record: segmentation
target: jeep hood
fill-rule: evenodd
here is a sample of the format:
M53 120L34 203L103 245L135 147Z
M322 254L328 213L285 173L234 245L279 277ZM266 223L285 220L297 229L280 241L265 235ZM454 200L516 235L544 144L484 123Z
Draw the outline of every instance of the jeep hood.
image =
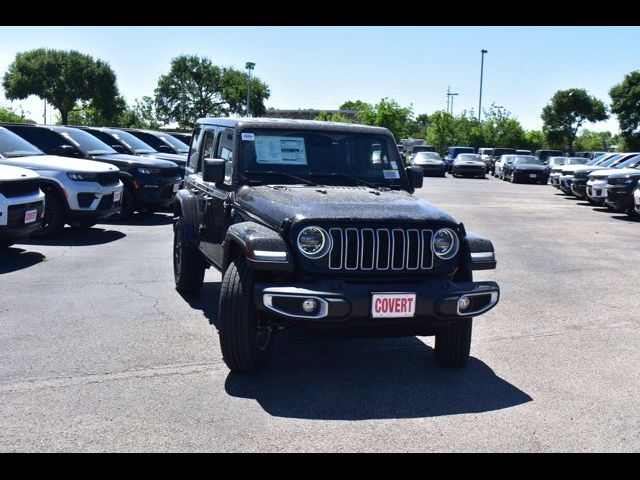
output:
M0 181L12 181L30 179L35 179L40 178L38 174L30 170L14 166L7 165L1 162L0 165ZM4 159L0 161L3 162Z
M592 176L599 178L605 178L611 175L620 173L621 174L625 174L640 173L635 169L617 169L602 169L595 172L592 172Z
M118 166L134 166L162 168L168 168L177 166L173 162L146 157L126 154L106 154L104 155L93 156L92 159L101 162L109 163Z
M458 225L457 221L445 212L426 201L401 190L381 191L366 187L326 186L288 186L269 186L243 187L236 193L236 202L241 208L249 213L257 216L274 225L280 225L288 218L293 221L308 219L326 222L372 220L405 221L419 223L437 221Z
M101 162L89 160L50 155L33 155L35 156L14 157L2 159L2 164L36 170L54 172L100 172L117 171L118 168Z

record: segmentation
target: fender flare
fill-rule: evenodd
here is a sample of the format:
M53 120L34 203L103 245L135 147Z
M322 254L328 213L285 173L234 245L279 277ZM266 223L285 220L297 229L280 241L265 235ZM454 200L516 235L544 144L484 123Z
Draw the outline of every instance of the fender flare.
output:
M233 224L228 228L223 245L223 271L228 266L230 262L240 254L244 255L249 266L257 270L264 270L292 272L294 265L293 258L283 237L276 231L258 223L249 221Z
M482 270L495 269L497 264L495 257L495 252L492 242L488 239L474 232L467 231L464 241L464 249L467 253L466 254L472 270Z
M181 189L176 193L174 201L174 211L173 215L174 221L174 225L179 216L183 222L183 229L185 236L185 242L187 246L197 248L199 240L199 224L197 204L197 198L185 189Z

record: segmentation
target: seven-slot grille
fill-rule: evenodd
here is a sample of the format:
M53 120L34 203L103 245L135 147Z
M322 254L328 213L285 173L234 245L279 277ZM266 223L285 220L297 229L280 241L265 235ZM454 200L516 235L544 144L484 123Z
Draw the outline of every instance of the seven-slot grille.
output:
M0 182L0 193L6 197L17 197L37 194L39 190L39 180L35 179L29 179L27 180L10 181Z
M332 240L332 245L328 257L329 266L330 270L363 271L369 271L404 270L409 271L428 270L433 268L433 256L431 245L433 230L427 229L373 228L330 228L328 232Z
M168 178L178 177L180 172L180 171L178 167L169 167L167 168L162 168L161 171L163 177Z
M120 174L117 170L112 172L100 172L96 174L96 180L99 184L103 186L114 185L118 183Z

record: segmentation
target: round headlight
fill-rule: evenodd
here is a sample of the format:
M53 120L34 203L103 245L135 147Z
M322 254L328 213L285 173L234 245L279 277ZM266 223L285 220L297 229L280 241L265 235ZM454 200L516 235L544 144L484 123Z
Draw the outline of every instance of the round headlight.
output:
M448 228L444 228L437 231L434 235L432 241L432 250L440 259L447 260L452 258L458 253L458 238L454 231Z
M331 239L325 230L319 227L313 226L309 226L302 229L298 235L297 240L298 247L301 253L307 257L313 259L317 259L322 257L329 251Z

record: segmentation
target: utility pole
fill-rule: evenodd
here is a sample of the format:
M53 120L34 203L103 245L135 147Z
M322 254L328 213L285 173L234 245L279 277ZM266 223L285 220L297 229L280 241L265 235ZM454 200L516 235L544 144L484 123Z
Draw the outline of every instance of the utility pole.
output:
M453 97L459 94L450 91L450 87L448 87L447 94L447 113L449 113L453 115Z
M481 68L480 83L479 102L478 121L480 121L481 117L482 92L483 78L483 69L484 55L489 52L483 48L481 51Z
M251 73L254 67L255 67L255 63L251 62L246 62L245 68L246 68L248 72L247 81L247 98L246 102L247 106L246 111L246 117L250 116L250 91Z

